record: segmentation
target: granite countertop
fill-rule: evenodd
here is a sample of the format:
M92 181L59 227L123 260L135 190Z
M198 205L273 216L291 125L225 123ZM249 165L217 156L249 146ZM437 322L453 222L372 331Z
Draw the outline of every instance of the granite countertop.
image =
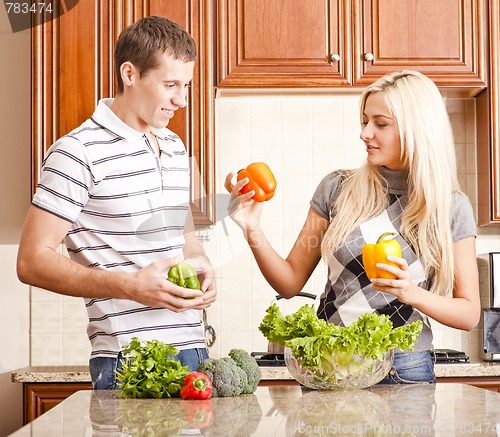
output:
M16 370L12 372L11 377L12 382L25 383L80 382L91 382L88 366L34 366ZM436 364L435 371L437 377L500 377L500 363L484 362L477 362L473 363L460 363ZM263 381L282 380L293 380L286 367L274 366L272 367L261 367Z
M126 435L195 435L209 437L232 436L270 436L277 437L325 435L395 435L416 436L497 435L500 406L500 394L463 384L450 383L446 384L386 385L360 390L330 391L311 390L298 386L282 386L258 387L254 394L223 398L214 398L204 401L187 401L179 399L120 399L115 391L103 390L99 391L85 390L76 392L61 403L14 433L10 437L75 436L99 436L118 437Z

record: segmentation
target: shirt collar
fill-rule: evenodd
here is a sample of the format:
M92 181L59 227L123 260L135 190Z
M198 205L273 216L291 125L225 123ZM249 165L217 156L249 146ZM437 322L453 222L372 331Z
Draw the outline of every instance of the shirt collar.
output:
M389 193L396 194L407 194L408 190L408 182L409 170L391 170L384 166L379 166L378 168L384 180L385 184L388 189Z
M136 130L131 127L124 122L112 111L110 107L114 99L112 98L104 98L99 101L92 117L93 120L100 125L129 142L133 142L139 140L143 135L143 133ZM151 132L160 139L167 140L171 139L173 133L169 129L165 128L159 129L151 128Z

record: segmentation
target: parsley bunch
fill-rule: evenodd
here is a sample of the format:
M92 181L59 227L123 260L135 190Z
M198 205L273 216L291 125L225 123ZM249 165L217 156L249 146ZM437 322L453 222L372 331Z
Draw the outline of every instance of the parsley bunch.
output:
M124 349L123 353L125 358L122 362L122 370L117 372L118 385L121 390L121 396L125 398L165 398L178 397L185 378L189 372L187 366L182 366L180 362L172 357L178 353L176 348L157 340L142 342L135 336Z

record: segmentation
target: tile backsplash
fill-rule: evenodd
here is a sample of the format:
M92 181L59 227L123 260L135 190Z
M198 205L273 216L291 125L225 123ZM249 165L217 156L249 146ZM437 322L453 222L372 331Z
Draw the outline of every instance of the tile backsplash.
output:
M217 302L208 310L208 322L215 328L217 339L209 354L214 357L223 356L234 346L251 351L266 351L267 342L257 329L267 307L273 302L276 294L263 278L238 227L226 215L227 198L223 184L226 174L232 171L236 171L254 161L266 161L275 173L278 183L277 192L272 201L266 204L262 216L262 223L270 242L278 253L286 258L306 217L310 199L321 178L334 169L358 167L365 157L365 150L359 136L358 94L333 94L329 91L309 93L299 91L287 92L270 91L255 93L219 91L216 101L216 171L218 220L215 225L201 233L207 253L216 269L219 293ZM88 363L90 347L86 334L86 314L83 300L31 288L31 365L84 365ZM454 131L460 184L475 208L477 204L475 118L475 99L447 98L446 103ZM434 323L434 347L439 348L452 348L465 351L474 359L478 357L482 332L478 327L470 332L462 332ZM477 243L478 263L480 270L482 300L487 307L488 285L487 252L500 250L499 231L495 228L479 228ZM319 296L323 291L326 275L326 268L321 261L303 290ZM292 311L307 301L295 298L289 301L280 300L286 311Z

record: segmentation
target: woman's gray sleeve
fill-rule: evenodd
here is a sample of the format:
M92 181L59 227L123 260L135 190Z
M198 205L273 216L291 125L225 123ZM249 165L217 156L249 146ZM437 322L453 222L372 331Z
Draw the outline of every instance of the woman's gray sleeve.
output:
M450 213L451 229L452 237L454 242L458 241L465 238L477 236L477 229L472 206L469 199L465 193L461 192L454 192L452 195L452 201Z
M338 194L338 190L340 183L341 177L338 171L334 171L323 178L316 189L310 202L311 207L324 218L330 221L331 219L335 201Z

